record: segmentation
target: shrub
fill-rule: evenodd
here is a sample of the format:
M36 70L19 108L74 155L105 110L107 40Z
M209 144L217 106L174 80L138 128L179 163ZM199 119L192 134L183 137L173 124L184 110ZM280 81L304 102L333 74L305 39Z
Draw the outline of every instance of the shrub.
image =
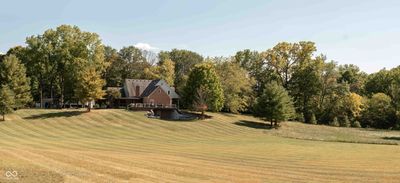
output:
M317 120L316 119L315 114L313 114L311 115L310 124L317 124Z
M331 121L329 125L332 126L339 127L340 125L338 121L338 118L336 117L334 117L332 121Z
M362 127L361 126L360 122L356 120L357 121L355 121L352 123L352 127L358 128Z
M368 126L376 128L386 128L386 129L394 127L397 120L396 112L393 107L392 104L392 99L387 95L383 93L377 93L372 96L367 103L367 106L365 110L363 110L361 117L363 124L362 126Z
M350 121L347 115L345 115L341 121L340 124L341 127L350 127L351 125Z
M296 113L295 116L295 121L304 122L305 121L304 117L302 113Z

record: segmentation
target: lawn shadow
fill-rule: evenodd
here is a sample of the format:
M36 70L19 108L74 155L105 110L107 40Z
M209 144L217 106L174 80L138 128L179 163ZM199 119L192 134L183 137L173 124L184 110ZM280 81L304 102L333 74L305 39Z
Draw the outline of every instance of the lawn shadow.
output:
M400 140L400 137L383 137L383 139L388 140Z
M251 128L260 129L272 129L272 126L270 124L266 123L251 121L245 120L241 120L237 122L234 122L235 125L243 126Z
M28 116L29 117L24 117L24 119L43 119L50 118L67 117L71 117L80 115L84 113L86 113L86 111L61 111L59 112L52 112L40 114Z

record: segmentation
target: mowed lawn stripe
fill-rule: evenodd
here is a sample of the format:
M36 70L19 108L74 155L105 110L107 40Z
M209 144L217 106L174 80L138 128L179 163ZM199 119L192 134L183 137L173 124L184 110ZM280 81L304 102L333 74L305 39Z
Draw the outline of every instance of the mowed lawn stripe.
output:
M106 176L105 180L123 181L132 180L139 182L257 182L291 182L295 181L316 182L336 181L341 182L369 182L394 181L399 179L399 161L395 157L400 151L398 146L383 146L355 144L332 143L287 139L272 135L274 131L243 126L234 123L241 121L259 121L251 117L239 115L230 115L211 113L214 117L205 121L187 122L177 122L149 119L144 116L144 112L132 112L124 110L95 110L90 113L85 113L81 110L20 110L10 116L10 120L0 124L0 148L12 152L13 147L19 149L18 154L23 154L29 157L43 157L33 162L41 164L47 157L51 161L45 166L65 167L70 171L74 168L82 168L83 172L87 171L88 180L97 181L99 175Z

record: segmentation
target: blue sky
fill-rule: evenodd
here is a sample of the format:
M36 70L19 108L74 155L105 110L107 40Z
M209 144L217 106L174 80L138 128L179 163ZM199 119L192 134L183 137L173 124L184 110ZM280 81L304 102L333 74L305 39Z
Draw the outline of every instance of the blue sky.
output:
M27 36L41 34L47 29L63 24L77 25L84 30L98 33L101 37L104 44L119 48L130 45L138 45L153 48L157 51L178 48L193 50L205 56L225 56L232 55L237 51L247 48L260 51L270 48L280 41L296 42L304 40L317 42L318 53L326 54L329 59L337 61L341 64L350 63L358 65L363 70L367 72L374 72L384 67L391 68L400 65L400 38L400 1L392 0L381 1L341 0L322 1L318 0L249 0L245 1L221 0L211 0L191 1L187 0L123 1L65 0L56 1L44 0L28 1L14 0L0 2L0 52L5 52L11 47L23 44Z

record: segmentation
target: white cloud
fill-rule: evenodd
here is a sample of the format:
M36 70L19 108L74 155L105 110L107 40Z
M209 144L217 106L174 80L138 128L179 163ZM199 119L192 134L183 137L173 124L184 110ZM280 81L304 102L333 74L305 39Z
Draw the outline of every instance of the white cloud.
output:
M147 43L138 43L134 45L135 47L140 49L145 50L152 51L160 49L155 47L154 47Z

